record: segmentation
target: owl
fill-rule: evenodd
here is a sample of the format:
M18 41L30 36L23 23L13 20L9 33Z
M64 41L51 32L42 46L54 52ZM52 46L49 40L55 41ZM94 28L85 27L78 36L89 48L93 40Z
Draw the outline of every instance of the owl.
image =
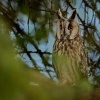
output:
M57 15L58 13L58 18L56 22L56 32L55 41L53 47L53 51L52 60L53 66L60 83L63 84L67 84L72 85L80 81L82 77L85 77L87 73L86 71L87 63L87 59L84 48L84 42L80 34L80 29L79 24L75 21L76 11L75 9L69 19L64 17L63 16L59 8Z

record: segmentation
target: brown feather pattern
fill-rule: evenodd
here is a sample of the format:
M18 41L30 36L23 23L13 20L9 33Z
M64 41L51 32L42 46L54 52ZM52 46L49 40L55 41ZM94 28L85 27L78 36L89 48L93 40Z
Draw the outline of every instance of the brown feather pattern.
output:
M74 30L71 30L72 28L77 26L78 30L77 32L76 30L75 36L73 34L75 33L73 32L72 34L74 37L75 38L70 39L68 35L70 34L68 32L67 36L64 30L69 27L65 26L64 26L65 24L64 23L67 23L67 21L60 19L57 20L60 22L58 22L56 37L55 42L53 48L53 59L52 57L53 61L52 60L53 64L53 65L56 73L59 80L62 84L73 84L79 81L81 77L81 75L84 76L86 76L86 72L87 60L85 53L84 47L84 43L82 38L80 34L79 27L79 25L73 20L71 20L73 24L72 24L71 28L69 32L73 31ZM59 29L60 28L63 23L63 28ZM58 33L58 37L57 39L57 35ZM69 23L71 23L70 21Z

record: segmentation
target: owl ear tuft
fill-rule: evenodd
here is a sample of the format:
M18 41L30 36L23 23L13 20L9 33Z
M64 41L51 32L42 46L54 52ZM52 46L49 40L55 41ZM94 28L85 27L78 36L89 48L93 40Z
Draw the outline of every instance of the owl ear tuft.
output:
M58 12L57 10L58 18L62 19L63 18L61 10L59 8Z
M76 14L76 10L74 10L70 18L68 19L75 19Z

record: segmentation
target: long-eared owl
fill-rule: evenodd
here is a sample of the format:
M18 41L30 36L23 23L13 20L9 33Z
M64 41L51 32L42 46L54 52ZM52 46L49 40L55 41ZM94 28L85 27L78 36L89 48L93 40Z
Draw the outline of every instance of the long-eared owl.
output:
M85 53L84 47L84 43L82 38L80 34L80 29L79 25L75 19L76 14L76 10L73 11L72 15L68 18L63 17L62 13L61 12L59 8L58 13L58 18L56 24L56 34L55 41L53 47L53 53L52 57L53 56L52 60L54 69L59 80L62 84L73 84L79 81L81 77L82 76L86 76L87 59Z

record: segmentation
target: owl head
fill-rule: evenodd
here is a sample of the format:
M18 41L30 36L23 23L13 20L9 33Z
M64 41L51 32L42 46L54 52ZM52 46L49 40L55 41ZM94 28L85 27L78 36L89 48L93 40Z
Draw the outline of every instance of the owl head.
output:
M74 20L76 15L76 10L73 11L72 15L68 18L63 17L62 12L61 14L60 8L57 13L58 15L57 25L56 30L56 35L57 39L61 39L65 40L66 39L71 39L69 40L74 39L79 35L80 32L78 23Z

